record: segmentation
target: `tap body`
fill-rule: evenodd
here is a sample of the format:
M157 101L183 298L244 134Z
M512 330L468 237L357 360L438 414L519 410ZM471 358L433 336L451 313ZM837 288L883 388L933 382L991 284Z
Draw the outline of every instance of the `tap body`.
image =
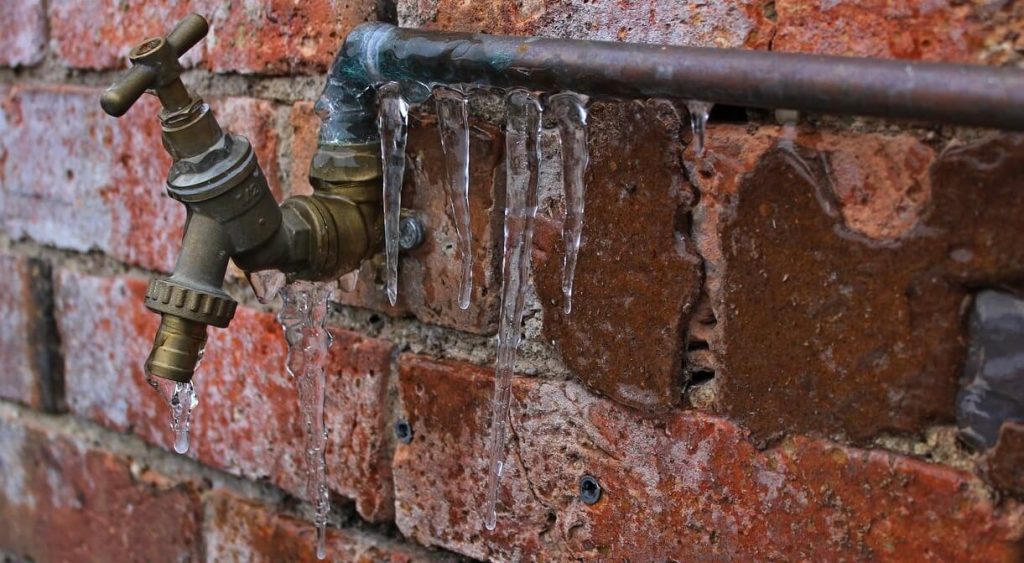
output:
M189 382L204 351L208 326L226 328L234 315L236 303L222 288L229 259L246 272L275 269L285 273L290 279L331 280L357 268L362 261L377 254L382 243L381 167L376 143L355 143L319 151L310 170L314 195L291 197L278 206L247 138L223 131L208 104L188 91L180 80L182 69L176 59L207 34L207 21L195 14L180 23L166 38L147 39L131 52L132 69L105 93L100 103L109 114L120 117L146 90L158 96L163 106L160 116L163 144L173 160L167 179L167 193L187 208L187 220L179 256L172 275L152 281L146 293L146 306L163 317L145 367L149 375L181 382Z

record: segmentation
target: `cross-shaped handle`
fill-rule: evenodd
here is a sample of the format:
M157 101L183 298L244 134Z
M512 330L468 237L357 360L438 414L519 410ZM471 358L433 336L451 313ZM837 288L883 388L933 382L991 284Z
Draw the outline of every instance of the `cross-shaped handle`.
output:
M114 117L120 117L148 90L158 96L164 107L171 112L190 105L192 99L180 79L182 68L177 59L206 36L209 28L208 21L198 14L189 14L167 36L147 39L135 47L128 56L133 66L116 82L105 91L101 98L101 105L105 112Z

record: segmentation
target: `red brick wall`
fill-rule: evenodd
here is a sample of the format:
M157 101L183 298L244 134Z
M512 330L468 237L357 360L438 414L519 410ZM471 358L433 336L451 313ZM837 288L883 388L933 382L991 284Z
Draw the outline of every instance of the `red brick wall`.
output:
M451 258L455 232L445 213L436 127L428 111L413 115L405 203L422 211L430 236L403 261L399 305L388 307L366 267L359 290L345 295L330 319L335 338L327 389L328 469L335 504L328 550L339 561L502 560L1016 560L1024 555L1023 425L1007 425L996 451L972 453L957 440L953 414L966 337L963 305L978 286L1020 287L1024 265L1024 139L1015 135L827 116L804 116L794 145L808 167L799 175L775 147L780 128L766 111L713 115L704 157L694 155L685 110L666 101L593 105L587 214L572 315L560 313L561 205L556 178L547 172L534 252L534 281L511 413L512 429L497 531L485 532L480 517L499 287L503 172L501 127L488 103L475 103L471 194L478 284L468 312L455 306L458 267ZM186 82L208 99L225 127L250 137L277 196L304 193L317 124L312 105L337 46L353 25L396 11L402 24L435 28L1020 66L1024 52L1024 5L1020 2L775 1L445 0L265 2L13 0L0 14L0 239L0 554L37 560L313 560L311 510L306 503L295 391L283 370L284 344L271 307L257 305L235 270L228 289L242 303L230 330L214 330L201 372L192 450L184 457L171 454L165 409L143 382L141 367L158 320L141 305L146 278L172 268L185 213L161 190L168 165L150 99L116 121L99 111L98 95L122 67L129 47L194 10L211 19L211 34L187 59ZM593 506L580 501L576 485L583 474L597 477L605 493ZM401 419L413 428L410 443L396 440L392 426ZM549 134L545 158L557 157Z

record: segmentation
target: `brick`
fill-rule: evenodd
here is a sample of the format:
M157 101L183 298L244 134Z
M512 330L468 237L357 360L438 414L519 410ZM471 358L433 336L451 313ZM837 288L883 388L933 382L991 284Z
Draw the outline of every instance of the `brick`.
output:
M5 6L4 10L0 11L0 29L6 30L0 38L0 66L16 67L36 65L45 57L47 39L45 10L42 0L18 0Z
M27 237L42 243L77 251L99 250L122 261L147 268L168 271L173 267L185 219L184 207L166 196L164 185L170 160L161 143L156 100L148 96L120 120L98 112L99 89L72 87L27 87L13 89L7 98L0 123L0 226L12 237ZM211 102L216 111L223 109L225 128L248 136L255 144L258 157L275 189L279 172L273 106L267 102L243 97Z
M272 562L276 561L315 562L314 543L314 529L311 523L305 522L280 514L276 508L243 499L225 491L218 490L208 496L208 518L205 539L207 559L211 561L233 561ZM366 533L349 528L344 529L328 528L326 545L328 560L364 563L377 562L406 563L425 561L443 561L451 559L411 545L372 536Z
M560 217L539 226L535 244L534 271L538 295L543 306L545 340L555 344L568 368L587 386L622 403L643 409L664 410L678 403L682 394L686 321L699 295L702 265L690 236L690 209L695 197L683 170L679 115L665 101L627 104L594 104L588 115L590 163L587 170L586 216L574 284L573 308L569 315L564 314L561 283L564 254Z
M744 430L726 419L686 409L652 417L592 395L575 383L518 378L514 385L507 470L501 486L498 526L494 532L484 531L479 512L484 497L484 442L492 381L487 370L404 355L400 360L400 397L415 434L412 444L398 445L395 456L397 524L405 535L423 544L443 546L473 557L496 559L707 560L822 560L881 559L1011 561L1020 556L1023 506L1010 500L997 505L974 475L881 451L867 451L800 436L791 437L777 447L759 452L746 438ZM577 482L584 473L597 477L604 491L596 505L586 505L577 499Z
M294 384L284 370L285 344L274 315L240 307L228 330L211 329L204 361L195 379L200 403L193 415L190 456L203 463L252 480L266 480L305 498L302 432ZM150 443L170 449L172 437L168 427L169 411L144 380L143 366L160 318L142 307L146 281L138 278L107 278L64 271L58 274L56 297L59 327L64 348L68 403L71 413L120 431L135 433ZM391 344L336 330L328 376L325 423L331 432L328 442L328 473L332 490L355 501L358 511L369 520L387 520L392 514L387 388L391 357Z
M438 133L433 116L414 115L408 136L406 172L401 205L417 213L425 229L425 239L421 246L400 256L398 303L393 308L374 279L379 277L371 264L364 264L356 291L336 294L342 303L383 311L393 316L412 314L421 321L479 334L493 333L496 328L500 283L500 255L496 248L501 244L503 213L496 206L504 191L503 144L503 137L496 127L481 122L471 121L470 166L470 208L474 258L473 289L470 308L463 310L458 307L458 289L461 277L461 263L458 252L455 226L447 207L444 164Z
M196 10L211 16L211 37L204 60L206 67L218 72L238 72L284 74L299 72L321 72L327 69L348 32L357 25L374 18L376 7L375 0L314 0L298 3L287 0L265 0L256 8L239 4L226 5L216 0L202 0L196 3Z
M1024 139L1018 136L992 137L966 145L950 146L938 157L916 142L861 135L804 134L789 151L776 144L774 127L751 134L743 127L721 126L709 134L709 153L691 175L701 192L695 231L707 274L707 287L716 322L709 347L717 362L718 407L747 426L757 442L773 440L788 432L841 435L862 443L881 432L921 432L932 424L952 422L957 376L964 357L962 304L970 288L994 284L1024 267L1021 226L1011 218L1022 206L1014 185L1024 163Z
M174 561L197 560L201 552L201 527L202 509L197 483L179 482L125 457L104 451L90 440L59 432L55 424L44 424L22 416L8 406L0 409L0 519L0 549L39 561Z
M999 29L1012 7L966 3L949 0L923 3L910 0L891 1L881 0L839 0L826 3L804 0L780 0L775 3L777 15L777 29L772 45L774 50L856 56L971 63L981 62L987 42L1008 40L1007 31Z
M1006 421L1002 426L1000 431L999 440L994 448L985 455L982 462L986 478L996 487L1003 491L1020 496L1024 496L1024 423L1017 421Z
M63 381L55 358L53 320L50 305L51 301L49 271L44 263L21 256L0 254L0 284L4 289L0 294L0 398L17 401L36 409L58 410L63 404Z
M761 2L746 0L714 2L660 0L641 3L612 0L581 0L563 1L545 0L527 3L505 0L482 2L399 0L398 5L399 23L406 27L423 27L444 30L520 35L536 35L581 39L721 47L767 48L772 35L773 24Z
M210 34L185 60L217 72L288 74L296 72L321 72L326 69L350 29L374 16L375 4L372 0L316 0L298 3L282 0L270 0L246 4L199 0L180 2L164 0L157 2L102 0L84 9L76 0L59 0L50 4L50 23L56 53L66 65L77 68L104 69L123 67L130 49L147 37L167 34L176 22L192 11L198 13L210 20Z

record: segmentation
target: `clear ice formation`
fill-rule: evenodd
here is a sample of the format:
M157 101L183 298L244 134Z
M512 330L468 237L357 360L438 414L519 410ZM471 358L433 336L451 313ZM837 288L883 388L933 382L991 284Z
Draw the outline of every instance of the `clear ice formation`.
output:
M1001 427L1005 421L1024 421L1024 300L1008 292L984 289L975 296L969 319L969 345L961 383L963 387L957 396L957 419L960 437L975 450L984 450L997 444Z
M147 374L147 381L157 392L169 406L171 411L171 417L170 426L174 434L174 451L180 454L185 454L189 448L189 430L191 413L198 404L197 394L193 382L179 382Z
M326 558L326 526L330 505L329 489L327 485L325 454L327 435L324 419L326 376L328 352L332 339L330 332L324 326L328 308L328 300L334 289L334 283L295 282L285 287L282 293L283 306L278 316L288 345L286 369L296 382L305 440L305 455L308 499L314 504L316 533L316 554L319 559Z
M517 350L521 339L521 327L528 284L534 222L538 199L538 168L540 159L541 105L537 97L529 91L516 89L507 94L506 149L506 198L501 298L494 394L492 405L492 421L488 447L488 471L485 506L483 511L485 527L489 530L495 529L498 485L504 467L505 445L511 395L511 386Z
M689 113L692 134L695 145L695 153L698 158L704 156L706 127L711 109L713 108L714 103L703 101L692 100L686 102L686 106Z
M461 262L461 276L458 297L459 308L466 310L469 306L472 292L473 256L472 250L473 244L470 218L469 195L469 134L467 96L460 90L440 85L433 90L442 149L445 162L447 197L457 235L457 247Z
M273 300L280 292L286 282L285 274L276 270L264 270L256 272L247 272L246 277L258 301L263 304L266 304Z
M792 110L780 110L775 110L775 117L777 122L781 125L779 133L779 145L785 149L794 150L797 133L796 125L799 119L799 112Z
M553 95L548 102L556 120L562 158L563 188L565 200L566 216L563 225L562 236L565 247L562 276L563 310L565 314L570 314L572 305L573 283L584 220L585 182L584 176L589 160L586 122L587 118L586 99L570 91Z
M405 155L409 106L402 93L401 86L396 82L389 82L377 87L378 113L378 127L380 135L383 172L383 202L385 222L386 291L390 305L395 305L397 300L399 237L401 194L405 168Z

